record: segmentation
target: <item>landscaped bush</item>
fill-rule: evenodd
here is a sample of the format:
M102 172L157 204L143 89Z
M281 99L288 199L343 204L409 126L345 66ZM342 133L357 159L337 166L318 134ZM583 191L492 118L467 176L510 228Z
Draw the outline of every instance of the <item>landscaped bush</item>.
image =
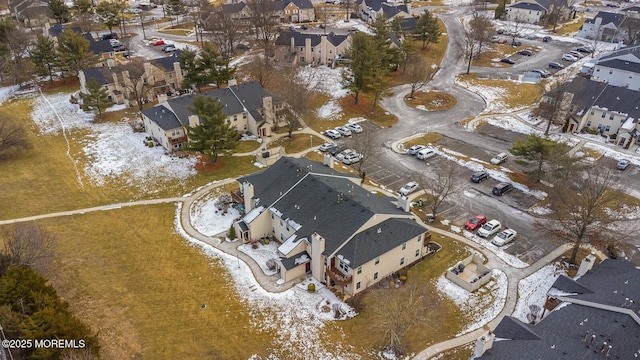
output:
M315 284L313 283L309 283L307 288L308 288L309 293L310 292L315 292L316 290Z

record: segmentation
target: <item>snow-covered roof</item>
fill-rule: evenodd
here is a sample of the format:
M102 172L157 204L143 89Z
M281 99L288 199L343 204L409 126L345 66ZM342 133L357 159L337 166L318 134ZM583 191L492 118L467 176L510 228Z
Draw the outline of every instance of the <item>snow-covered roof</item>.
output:
M264 206L260 206L255 208L250 211L244 216L243 221L248 224L250 224L256 218L264 211Z

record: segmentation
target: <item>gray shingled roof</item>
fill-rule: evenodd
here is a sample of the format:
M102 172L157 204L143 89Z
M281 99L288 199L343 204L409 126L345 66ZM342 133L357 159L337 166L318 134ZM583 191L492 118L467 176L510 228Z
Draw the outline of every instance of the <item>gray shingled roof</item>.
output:
M226 12L232 14L237 13L243 10L247 5L243 2L238 2L240 3L223 4L221 5L221 9Z
M292 37L294 40L294 46L306 46L306 39L311 39L311 46L318 46L321 42L321 38L325 35L321 34L299 33L301 32L282 31L276 40L275 45L290 46ZM347 40L349 35L338 35L333 32L331 32L325 36L327 36L327 40L332 44L336 46Z
M142 113L147 117L156 123L164 130L170 130L182 127L180 122L173 112L172 112L167 108L163 105L159 105L154 107L142 110Z
M593 101L593 105L601 108L605 108L614 111L627 114L631 117L638 118L640 117L640 92L632 90L623 87L607 85L600 95Z
M552 286L552 287L567 293L583 294L584 293L593 293L593 291L585 287L574 280L564 275L560 275L556 280Z
M113 83L112 73L109 68L101 67L94 68L82 69L87 83L92 79L95 79L99 84L104 85Z
M609 59L611 60L598 61L597 65L606 67L611 68L628 71L636 73L640 73L640 63L627 61L620 59Z
M286 270L289 270L294 268L298 266L303 266L307 263L311 261L311 257L307 252L303 250L303 251L292 256L288 258L282 258L280 259L283 266ZM300 259L297 264L296 265L296 260L297 260ZM304 259L304 256L306 256L306 259Z
M589 23L594 23L595 19L599 18L603 19L601 23L603 26L609 24L614 24L618 28L623 21L627 15L617 13L603 12L598 12L593 19L589 19L584 22Z
M408 9L406 5L399 5L397 6L391 5L384 3L382 6L383 13L387 19L391 19L392 18L401 12L405 11L403 12L409 13Z
M387 252L427 231L427 229L421 225L410 219L404 218L392 218L384 221L355 235L351 240L340 249L337 253L350 261L350 268L356 268L370 261ZM414 253L408 254L407 257L414 257Z
M529 327L541 340L509 340L494 342L493 348L477 359L521 360L536 359L579 359L583 360L600 359L635 359L640 349L640 325L629 315L614 311L604 310L597 307L579 305L570 303L553 311L535 326ZM621 259L607 259L575 281L585 287L593 290L593 293L586 293L567 297L593 302L599 306L606 305L621 309L630 309L637 313L640 300L640 271L629 262ZM504 321L496 328L496 336L508 339L514 337L511 331L521 332L506 325L498 336L498 330ZM612 346L609 356L605 357L600 350L604 342ZM634 305L623 307L627 298L639 300ZM590 340L592 335L596 335L592 344ZM587 342L582 340L586 334Z
M179 57L181 50L177 49L172 55L165 57L149 60L148 59L149 63L166 71L174 71L173 64L176 62L180 62L182 67L184 65Z
M541 11L543 12L547 10L542 6L538 4L528 3L523 2L519 2L508 6L508 8L517 8L527 10L537 11Z
M640 45L636 46L630 47L627 47L613 51L606 54L602 55L598 58L599 61L603 61L609 59L611 59L630 54L631 55L635 56L636 58L640 59Z
M529 325L524 323L513 317L505 316L503 319L495 329L494 333L497 338L513 340L539 340L540 338L530 327Z
M286 0L282 1L279 1L279 3L282 3L282 9L284 9L289 3L293 3L294 4L300 9L309 9L313 8L313 3L309 0Z

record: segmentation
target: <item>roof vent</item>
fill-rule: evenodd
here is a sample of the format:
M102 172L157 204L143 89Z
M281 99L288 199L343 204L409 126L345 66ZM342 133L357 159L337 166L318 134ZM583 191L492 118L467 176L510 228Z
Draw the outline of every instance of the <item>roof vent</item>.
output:
M381 228L378 228L377 231L378 234L382 232Z

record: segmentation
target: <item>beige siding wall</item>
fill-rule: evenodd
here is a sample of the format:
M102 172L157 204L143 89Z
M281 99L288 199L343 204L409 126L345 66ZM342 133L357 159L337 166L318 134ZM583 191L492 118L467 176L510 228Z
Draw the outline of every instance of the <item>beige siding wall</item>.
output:
M143 122L145 127L145 131L151 135L154 139L164 147L168 149L168 136L166 131L158 126L155 122L153 122L147 117L143 115Z
M243 112L239 113L227 116L227 124L235 126L238 131L238 132L243 133L249 130L249 120L250 116L248 112Z
M283 219L282 219L276 215L269 211L269 219L271 222L271 228L269 232L273 234L280 242L283 242L291 236L296 230L290 225Z
M251 239L258 239L270 233L271 233L271 225L270 227L271 220L270 215L270 211L265 210L256 218L249 224L247 224L250 230L250 235Z
M282 279L286 282L292 280L305 274L305 265L299 266L296 267L287 271L282 267L280 262L281 269L280 274L281 272L281 279Z
M626 115L622 115L614 111L605 110L592 108L583 118L581 128L585 127L595 131L602 127L604 134L616 134L628 116Z

